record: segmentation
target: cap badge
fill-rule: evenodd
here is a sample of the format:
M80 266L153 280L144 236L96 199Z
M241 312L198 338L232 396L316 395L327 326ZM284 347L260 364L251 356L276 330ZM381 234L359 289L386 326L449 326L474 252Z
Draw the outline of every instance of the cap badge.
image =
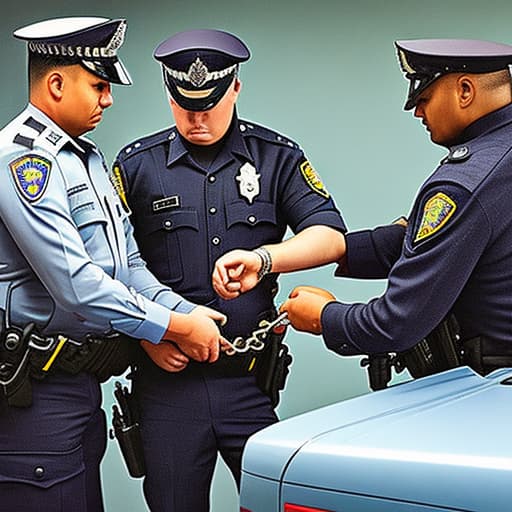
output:
M9 164L15 182L18 190L22 196L30 202L34 202L41 198L47 186L51 167L51 162L44 158L38 155L33 154L31 155L26 155L15 160Z
M188 75L191 83L196 87L201 87L205 83L208 76L208 69L206 65L201 61L199 57L198 56L194 62L191 65L188 71Z
M448 221L456 210L457 206L453 200L444 193L438 192L425 203L423 214L419 228L414 239L414 243L419 242L431 236L440 230Z
M237 69L237 63L222 70L214 71L209 71L207 67L198 56L195 61L190 66L187 72L176 70L165 66L167 73L175 80L188 82L197 87L201 87L206 83L213 80L218 80L225 77Z
M254 199L260 192L260 186L259 182L260 174L257 173L255 167L247 162L242 165L239 171L239 175L236 176L236 179L239 183L239 191L241 196L246 198L250 204Z

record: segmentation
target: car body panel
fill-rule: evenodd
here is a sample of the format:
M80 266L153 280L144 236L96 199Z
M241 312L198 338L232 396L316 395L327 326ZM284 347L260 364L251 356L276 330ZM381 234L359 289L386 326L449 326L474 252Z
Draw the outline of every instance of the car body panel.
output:
M254 512L279 512L284 501L334 510L378 510L385 510L385 501L395 511L465 510L470 511L507 510L512 508L512 444L510 431L512 427L512 385L500 384L512 375L512 369L498 370L484 378L467 367L461 367L443 373L405 383L290 418L267 428L251 437L244 452L241 497L241 505ZM258 498L250 489L255 477L272 495L264 508L259 508ZM316 498L308 503L307 496Z

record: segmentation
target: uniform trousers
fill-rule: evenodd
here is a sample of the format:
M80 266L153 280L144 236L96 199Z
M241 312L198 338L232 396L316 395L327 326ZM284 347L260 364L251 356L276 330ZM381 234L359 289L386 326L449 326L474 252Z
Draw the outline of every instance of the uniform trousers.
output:
M100 409L101 399L100 387L96 378L87 374L70 375L66 374L56 374L39 381L33 381L33 405L27 408L9 407L0 415L0 512L61 512L65 511L82 512L100 512L104 511L101 491L99 466L106 449L106 426L105 413Z
M141 426L147 472L143 486L146 500L152 512L208 512L210 504L210 488L218 452L229 468L238 487L240 483L242 451L249 436L278 420L268 397L259 390L253 376L228 377L217 371L214 364L191 362L184 371L176 373L165 372L152 363L142 364L135 379L135 388L141 409Z

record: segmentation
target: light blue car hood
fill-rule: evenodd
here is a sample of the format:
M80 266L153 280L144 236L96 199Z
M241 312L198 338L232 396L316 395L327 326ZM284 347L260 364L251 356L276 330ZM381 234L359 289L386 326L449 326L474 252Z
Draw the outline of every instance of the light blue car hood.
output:
M498 370L483 378L465 366L449 371L342 402L285 420L261 431L251 437L244 453L243 468L245 472L286 483L418 502L448 505L458 497L456 505L461 506L460 498L474 505L482 494L489 496L489 484L495 487L497 503L506 503L512 508L512 385L501 385L502 380L512 377L511 369Z

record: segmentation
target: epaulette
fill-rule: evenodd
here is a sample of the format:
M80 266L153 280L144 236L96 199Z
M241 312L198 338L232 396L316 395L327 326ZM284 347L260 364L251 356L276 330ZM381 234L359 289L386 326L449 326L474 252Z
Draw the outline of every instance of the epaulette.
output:
M253 136L270 142L290 147L290 148L299 149L299 145L285 136L266 127L244 120L239 120L239 127L240 131L244 137L249 137Z
M136 140L127 145L120 150L117 158L122 161L127 159L141 152L161 144L176 137L176 127L168 128L146 136Z
M40 148L54 156L58 154L63 145L66 144L69 139L61 134L56 132L50 127L29 115L18 127L18 131L11 141L28 149L33 150Z

